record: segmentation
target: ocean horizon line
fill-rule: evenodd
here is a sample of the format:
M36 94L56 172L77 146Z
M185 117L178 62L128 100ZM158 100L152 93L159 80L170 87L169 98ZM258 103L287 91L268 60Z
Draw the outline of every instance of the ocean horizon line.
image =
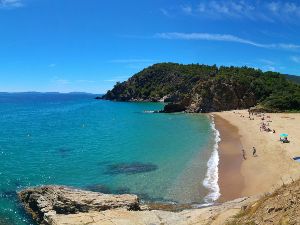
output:
M52 91L48 91L42 92L44 91L13 91L9 92L5 91L0 91L0 94L78 94L95 95L105 95L102 93L98 93L84 92L78 91L64 92Z

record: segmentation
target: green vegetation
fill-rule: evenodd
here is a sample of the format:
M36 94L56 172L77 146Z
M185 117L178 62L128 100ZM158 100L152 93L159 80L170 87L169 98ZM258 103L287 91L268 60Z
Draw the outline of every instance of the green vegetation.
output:
M261 70L247 67L222 67L195 64L185 65L173 63L160 63L149 67L136 74L127 81L121 83L117 83L112 90L102 97L105 99L121 101L157 101L164 97L166 101L171 102L168 108L174 111L171 104L176 103L176 109L185 110L189 112L206 112L248 108L257 105L270 111L296 111L300 110L300 85L292 81L299 81L298 76L289 76L274 72L262 72Z

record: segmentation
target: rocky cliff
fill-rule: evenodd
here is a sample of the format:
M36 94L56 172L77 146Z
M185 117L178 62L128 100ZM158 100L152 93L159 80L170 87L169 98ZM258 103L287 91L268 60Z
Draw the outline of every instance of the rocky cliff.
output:
M300 110L300 86L288 80L293 79L286 79L287 75L283 75L275 72L262 72L261 70L245 67L220 67L194 64L188 65L184 65L172 63L161 63L149 67L131 77L128 81L116 84L113 89L107 92L101 99L121 101L161 101L170 103L162 112L175 112L179 111L194 112L207 112L249 108L258 104L275 111Z

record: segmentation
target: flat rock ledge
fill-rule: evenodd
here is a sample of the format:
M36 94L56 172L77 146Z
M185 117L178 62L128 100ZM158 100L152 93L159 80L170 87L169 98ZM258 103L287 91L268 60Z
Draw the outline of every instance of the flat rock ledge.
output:
M120 208L128 210L140 210L139 203L139 198L135 195L124 194L122 195L112 195L80 190L62 186L40 186L42 187L30 188L18 193L18 195L26 210L39 224L60 224L54 220L61 215L66 215L93 212L99 212L111 209Z
M127 194L121 195L117 195L105 194L75 189L63 186L41 186L27 189L18 193L20 199L26 210L38 224L47 225L128 225L174 225L203 224L223 224L229 218L234 215L246 204L255 200L254 198L242 198L215 206L198 209L189 209L178 212L174 212L159 210L150 210L144 206L140 206L139 199L136 195Z

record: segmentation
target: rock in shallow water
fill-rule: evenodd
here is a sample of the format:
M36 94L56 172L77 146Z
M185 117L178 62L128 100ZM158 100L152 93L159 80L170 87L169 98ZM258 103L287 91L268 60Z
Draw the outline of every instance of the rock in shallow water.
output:
M170 103L166 105L165 105L164 109L159 112L164 113L169 113L182 112L186 110L186 108L183 104L177 103Z
M112 192L108 186L100 184L96 184L94 185L90 185L86 187L86 190L94 192L97 192L105 194L111 194Z
M0 198L4 199L5 198L11 200L16 199L17 193L16 191L10 190L1 190L0 193Z
M110 165L107 167L107 171L105 173L110 175L125 174L129 174L144 173L153 171L158 169L158 168L155 164L147 163L141 163L138 162L134 163L123 163Z
M121 208L128 210L140 210L138 196L129 194L119 195L111 195L79 190L61 186L41 186L43 187L30 188L18 193L20 199L24 205L27 212L40 224L52 224L51 220L58 214L62 214L64 215L81 213L94 212L98 212L110 209Z

